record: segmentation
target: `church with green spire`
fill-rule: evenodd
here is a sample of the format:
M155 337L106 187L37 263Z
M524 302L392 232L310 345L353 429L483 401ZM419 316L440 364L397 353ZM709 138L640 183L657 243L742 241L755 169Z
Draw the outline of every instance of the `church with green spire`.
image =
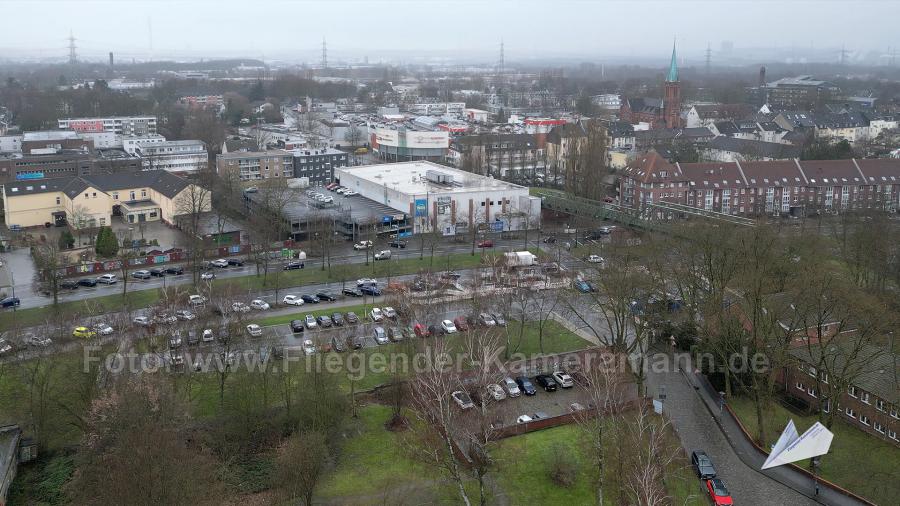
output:
M669 69L664 85L663 112L664 123L667 128L678 128L682 127L682 123L680 115L681 108L680 83L678 73L676 51L674 42L671 57Z

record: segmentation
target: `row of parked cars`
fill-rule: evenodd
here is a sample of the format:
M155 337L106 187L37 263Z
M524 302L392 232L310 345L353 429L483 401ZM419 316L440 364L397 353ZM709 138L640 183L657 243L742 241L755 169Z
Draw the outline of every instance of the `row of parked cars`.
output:
M563 371L556 371L550 374L538 374L533 379L526 376L519 376L515 378L507 377L500 383L494 383L486 386L486 395L495 401L501 401L507 398L515 398L523 394L527 396L536 395L537 389L535 383L547 392L554 392L559 388L571 388L575 385L574 380L570 375ZM461 390L457 390L450 395L463 410L473 408L477 402L482 400L480 392L468 392ZM531 421L530 415L523 415L519 417L519 423Z
M357 195L358 193L337 183L332 182L324 187L328 190L348 197Z
M728 506L734 503L722 479L718 477L716 469L710 457L703 450L693 450L691 456L691 463L702 483L705 491L716 506Z

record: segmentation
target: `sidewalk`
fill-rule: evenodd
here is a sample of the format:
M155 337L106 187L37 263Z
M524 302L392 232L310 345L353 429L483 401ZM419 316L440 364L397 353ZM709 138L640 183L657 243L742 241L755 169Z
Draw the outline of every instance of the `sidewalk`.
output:
M757 472L788 487L793 490L810 498L821 504L838 506L863 505L870 504L841 493L820 483L818 489L818 498L815 494L815 483L811 477L789 466L781 466L763 471L761 469L766 457L745 435L728 408L720 411L718 403L719 395L712 388L706 379L693 372L682 371L686 382L692 385L738 457L748 466Z

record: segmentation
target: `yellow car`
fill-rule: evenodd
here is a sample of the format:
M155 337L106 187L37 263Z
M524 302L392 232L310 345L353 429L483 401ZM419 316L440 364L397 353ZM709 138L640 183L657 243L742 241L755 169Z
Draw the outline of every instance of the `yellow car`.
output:
M97 334L88 328L83 326L75 328L73 332L73 337L85 338L89 338L93 337Z

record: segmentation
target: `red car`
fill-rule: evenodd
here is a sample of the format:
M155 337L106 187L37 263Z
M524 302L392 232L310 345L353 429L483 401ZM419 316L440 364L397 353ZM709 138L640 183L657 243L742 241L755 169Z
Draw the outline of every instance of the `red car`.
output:
M430 336L430 332L426 326L420 323L416 323L413 328L414 334L417 336L422 338Z
M483 240L479 242L478 241L477 246L480 248L492 248L494 245L492 240Z
M706 481L706 485L707 491L714 504L717 506L725 506L732 505L733 503L732 499L727 489L721 479L717 478L713 478Z
M459 316L452 320L458 331L462 332L467 331L469 327L466 318L463 316Z

